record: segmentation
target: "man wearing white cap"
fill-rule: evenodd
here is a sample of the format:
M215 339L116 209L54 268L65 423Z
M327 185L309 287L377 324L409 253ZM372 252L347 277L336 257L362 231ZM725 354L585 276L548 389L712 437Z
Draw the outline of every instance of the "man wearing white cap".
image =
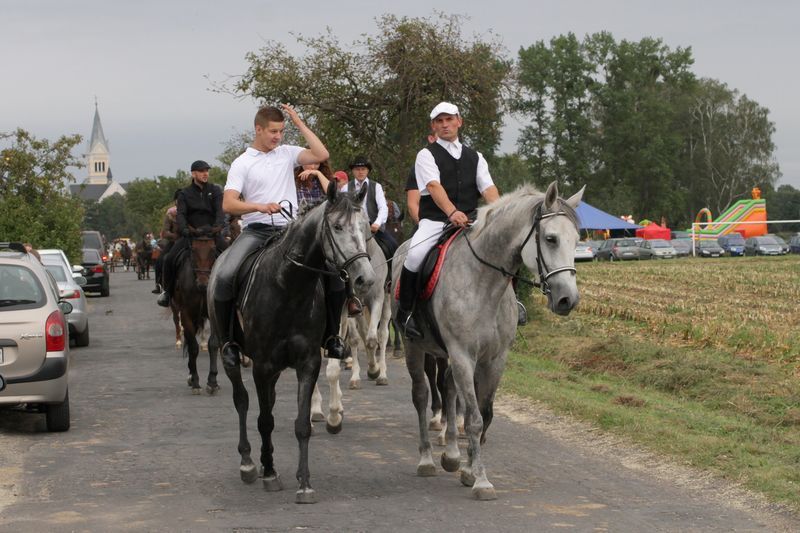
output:
M400 297L397 321L403 328L407 338L422 337L411 315L416 289L417 276L427 252L436 244L437 237L448 223L463 227L469 223L469 217L477 208L480 195L488 202L496 201L500 196L488 170L488 165L482 154L460 143L458 137L458 132L463 122L456 105L442 101L431 112L431 127L438 138L416 154L415 171L420 197L419 226L412 238L410 248L403 266L400 281Z

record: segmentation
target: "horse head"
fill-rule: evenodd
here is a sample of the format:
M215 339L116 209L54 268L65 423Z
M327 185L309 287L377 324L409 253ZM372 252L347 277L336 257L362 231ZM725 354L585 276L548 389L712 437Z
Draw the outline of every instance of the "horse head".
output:
M366 293L375 281L375 273L370 262L366 243L371 234L368 221L363 211L362 206L368 188L363 186L357 194L338 191L335 185L328 186L327 201L324 208L323 233L323 252L327 260L336 266L344 279L349 279L354 290L360 295Z
M206 290L209 280L210 273L217 256L216 243L214 239L210 237L197 237L191 240L191 261L192 267L195 277L195 283L198 289L202 291Z
M575 246L579 238L577 216L575 211L582 197L584 188L567 200L559 198L557 184L553 181L546 191L543 201L537 204L534 216L533 226L528 234L521 250L522 260L529 269L538 273L542 292L547 296L550 309L560 315L567 315L578 304L579 300L574 263Z

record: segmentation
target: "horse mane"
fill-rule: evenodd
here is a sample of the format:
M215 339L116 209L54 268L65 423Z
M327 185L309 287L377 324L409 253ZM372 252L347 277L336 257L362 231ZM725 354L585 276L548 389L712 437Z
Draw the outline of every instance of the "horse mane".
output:
M488 225L490 220L502 212L510 211L509 217L513 219L525 219L531 216L531 205L544 202L545 194L537 189L533 184L524 183L513 191L502 195L494 202L478 208L478 214L476 222L472 226L471 233L477 237ZM578 217L574 209L570 206L560 196L557 200L559 207L574 224L579 227ZM545 211L541 214L546 214L550 211Z
M288 242L292 242L293 237L292 235L302 227L305 220L312 217L317 213L324 210L329 203L327 197L325 200L315 205L307 210L301 215L293 220L289 223L286 231L276 244L276 247L281 246ZM336 204L337 208L344 212L349 214L358 212L361 207L356 207L353 201L352 193L339 191L336 196L337 200Z

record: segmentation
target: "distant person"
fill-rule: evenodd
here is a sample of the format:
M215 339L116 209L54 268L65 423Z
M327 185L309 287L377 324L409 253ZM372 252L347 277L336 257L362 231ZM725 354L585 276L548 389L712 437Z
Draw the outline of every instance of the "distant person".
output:
M296 167L294 168L295 184L297 189L298 203L298 215L302 215L315 206L321 203L325 200L329 184L334 180L334 177L327 160L320 163L311 163Z

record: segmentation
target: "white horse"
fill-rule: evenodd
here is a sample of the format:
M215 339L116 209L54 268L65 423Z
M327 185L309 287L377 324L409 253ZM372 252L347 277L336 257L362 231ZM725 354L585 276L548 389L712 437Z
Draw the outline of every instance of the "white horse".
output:
M469 440L467 461L461 469L461 483L472 487L473 496L482 500L496 499L495 489L487 477L481 454L481 447L491 421L494 396L505 366L508 350L514 339L518 316L516 302L510 280L523 263L538 274L538 283L547 296L550 309L560 315L567 315L579 301L574 264L574 249L579 236L575 210L582 196L583 190L567 200L559 198L556 184L552 182L544 196L530 186L525 186L480 209L477 222L453 241L441 271L437 288L427 305L437 323L445 349L436 343L429 327L418 313L417 325L422 328L423 339L405 339L406 362L412 381L412 399L418 415L420 457L417 469L418 476L435 476L427 417L428 407L428 385L424 369L425 352L449 360L448 391L457 390L465 405L465 429ZM456 394L448 393L446 405L446 448L440 460L445 471L457 471L461 465L456 426ZM393 263L393 288L399 277L407 249L407 242L398 250Z
M358 354L360 345L365 348L368 366L367 377L381 386L388 385L386 358L386 345L388 337L388 328L391 317L391 302L385 282L389 269L384 253L373 237L367 243L367 252L377 280L362 298L363 312L356 317L348 318L345 311L340 328L340 335L345 338L351 350L353 361L349 389L359 389L361 381ZM341 373L340 361L328 359L326 373L330 394L327 417L323 413L321 405L321 396L317 386L312 399L312 422L327 419L326 428L328 432L335 434L341 431L343 416L342 393L339 382Z

